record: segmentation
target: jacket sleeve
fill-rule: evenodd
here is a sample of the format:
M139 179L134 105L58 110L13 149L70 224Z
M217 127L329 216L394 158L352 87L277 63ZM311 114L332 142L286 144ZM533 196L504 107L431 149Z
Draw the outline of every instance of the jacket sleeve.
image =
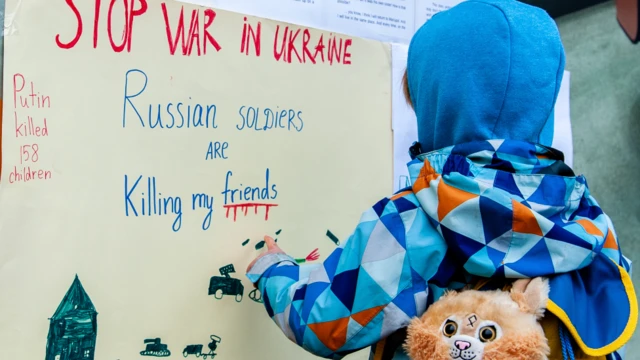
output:
M272 254L262 258L249 270L248 277L261 291L267 313L289 339L314 355L326 358L340 359L345 355L372 345L398 329L407 326L412 317L419 315L426 309L429 292L427 282L436 272L446 250L443 240L429 223L425 214L411 192L383 199L364 213L352 235L321 264L309 264L299 265L289 256Z

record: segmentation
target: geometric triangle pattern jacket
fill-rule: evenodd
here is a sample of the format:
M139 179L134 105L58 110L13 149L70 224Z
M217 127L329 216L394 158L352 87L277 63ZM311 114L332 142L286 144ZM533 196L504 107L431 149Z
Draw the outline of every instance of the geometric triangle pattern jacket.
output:
M339 359L352 352L371 346L408 325L412 318L420 315L448 289L459 289L475 278L510 279L544 276L551 279L550 308L570 330L573 337L586 353L623 357L617 352L633 334L637 317L637 305L632 283L624 281L630 266L622 254L612 222L591 195L585 178L574 173L563 161L563 154L550 148L526 142L509 140L490 140L461 144L417 156L408 165L412 186L380 201L364 212L352 235L320 264L297 264L293 258L280 254L268 255L260 259L246 275L261 291L267 313L289 339L319 357ZM600 314L592 321L569 309L576 300L586 304L584 309L599 309ZM610 319L608 329L592 322ZM589 281L600 284L599 278L611 286L589 286ZM618 289L603 297L602 289ZM562 287L553 286L557 276Z

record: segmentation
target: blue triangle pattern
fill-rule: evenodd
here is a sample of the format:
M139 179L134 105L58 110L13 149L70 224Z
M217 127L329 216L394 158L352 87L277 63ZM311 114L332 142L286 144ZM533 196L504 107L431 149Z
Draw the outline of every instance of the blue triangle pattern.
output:
M441 224L442 233L445 240L454 253L459 259L461 263L466 263L466 261L478 251L484 248L485 245L451 230Z
M399 198L393 201L397 209L398 213L402 214L401 213L412 210L418 208L415 204L408 200L402 197Z
M390 199L386 198L383 198L383 199L376 203L373 207L373 209L379 217L382 216L382 215L387 204L389 203Z
M401 246L406 249L406 244L404 224L402 220L398 220L399 214L390 214L382 217L380 219L387 229Z
M578 216L590 219L595 219L599 216L603 214L602 208L595 206L587 205L586 200L583 200L581 205L572 215L568 220L573 220Z
M329 283L319 282L311 283L311 284L307 286L305 295L305 301L303 302L303 306L301 310L301 314L304 321L307 322L311 311L318 297L329 287Z
M536 203L554 206L565 206L565 200L566 184L563 178L555 176L544 176L536 191L527 199L530 201Z
M448 248L446 253L435 274L429 281L430 283L443 288L447 286L458 270L457 262L455 260L455 256L452 249Z
M487 250L489 259L493 262L494 266L497 268L502 266L502 262L506 255L506 254L500 251L487 246Z
M389 296L371 276L367 273L365 269L360 268L360 273L358 277L358 288L367 288L366 294L367 298L362 298L364 292L356 291L356 299L351 313L357 313L373 307L379 306L387 304L392 300Z
M299 300L304 300L306 295L307 285L305 284L296 290L292 299L292 302Z
M296 342L300 346L303 342L303 335L306 329L306 326L302 324L300 320L301 320L296 308L292 305L290 309L289 323L289 327L290 327L295 336Z
M554 224L553 228L544 236L551 239L560 241L580 247L587 249L592 250L592 245L583 239L566 230L557 224Z
M333 276L336 272L339 262L341 256L343 251L343 248L336 248L331 254L324 262L323 265L329 277L330 282L333 278Z
M541 240L520 259L514 263L506 264L508 267L521 274L530 277L540 276L542 274L549 274L555 272L552 260L548 249L544 240Z
M359 268L350 270L340 273L335 276L331 285L331 290L340 301L344 304L347 309L351 311L353 307L355 296L356 291L352 288L357 284L358 280Z
M433 228L437 230L437 229L440 224L437 220L433 219L432 217L425 213L426 217L427 217L430 224L431 224Z
M409 288L402 291L394 298L393 302L398 308L403 310L408 317L411 318L418 315L416 312L416 306L414 294L413 289ZM406 313L407 310L411 313Z
M494 181L494 187L504 190L513 195L515 195L521 198L524 198L520 190L517 186L513 178L512 174L501 171L497 171Z
M492 159L491 164L484 166L487 168L501 170L498 173L503 171L509 173L515 173L516 171L511 162L507 160L503 160L499 158L497 154L494 154L493 158Z
M513 214L512 210L484 196L480 196L479 202L485 238L485 242L488 243L492 240L504 234L512 228L512 221L507 221L513 219Z
M465 157L457 155L449 156L444 165L441 174L444 176L448 175L451 173L458 173L464 176L471 176L473 175L470 170L469 162Z
M283 277L291 279L295 281L299 281L299 275L300 273L298 268L294 266L279 266L281 267L276 267L272 269L270 275L268 276L272 278L275 277Z

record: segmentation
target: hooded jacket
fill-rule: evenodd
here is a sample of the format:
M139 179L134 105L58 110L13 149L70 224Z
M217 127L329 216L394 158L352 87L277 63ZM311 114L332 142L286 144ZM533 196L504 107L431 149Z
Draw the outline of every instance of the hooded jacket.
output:
M548 308L566 327L576 343L587 355L621 358L617 352L634 333L637 317L637 304L629 274L630 264L622 254L612 222L591 195L585 177L576 175L563 161L563 154L549 147L553 134L553 110L564 67L564 55L555 24L542 10L510 0L470 0L434 16L415 35L410 45L407 70L410 94L417 116L421 151L416 152L408 165L412 186L383 199L365 211L353 233L321 264L297 264L293 258L282 254L267 255L258 260L246 275L260 289L267 313L290 340L319 357L336 359L370 346L377 359L407 359L401 348L403 330L414 316L419 316L448 289L458 289L481 278L500 280L549 276L551 289Z

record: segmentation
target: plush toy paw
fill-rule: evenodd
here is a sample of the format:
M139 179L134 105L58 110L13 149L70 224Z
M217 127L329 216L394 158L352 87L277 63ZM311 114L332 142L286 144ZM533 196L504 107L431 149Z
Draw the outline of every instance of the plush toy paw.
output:
M480 291L470 290L459 292L448 292L436 302L420 317L413 320L408 329L407 341L404 346L412 360L529 360L547 360L550 350L543 330L538 321L544 314L548 298L549 288L547 279L537 278L532 280L519 280L514 283L510 292L502 291Z

